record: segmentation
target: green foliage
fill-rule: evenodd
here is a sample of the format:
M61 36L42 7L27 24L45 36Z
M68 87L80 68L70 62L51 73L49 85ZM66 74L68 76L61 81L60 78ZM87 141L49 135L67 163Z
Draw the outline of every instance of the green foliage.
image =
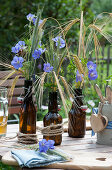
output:
M96 15L100 14L98 13L106 12L110 12L111 14L112 10L112 0L94 0L94 1L91 5L90 7L91 9L95 14Z
M37 115L37 121L42 121L44 117L48 112L47 108L46 110L40 109L39 108Z
M11 166L5 165L4 164L0 162L0 170L15 170L17 169Z
M47 0L34 0L30 1L24 0L15 0L17 1L9 0L1 0L0 3L0 24L1 22L0 29L0 49L1 55L4 55L12 59L11 52L11 48L14 44L20 40L20 37L24 37L25 33L23 35L23 31L24 33L26 29L24 26L29 23L28 22L25 17L27 14L32 13L36 13L38 8L43 9L43 12L42 17L44 18L53 17L57 19L63 24L68 21L75 18L80 17L80 1L78 0L68 0L70 1L64 0L53 0L55 1ZM83 0L82 7L86 21L86 22L90 22L91 19L93 14L89 8L90 5L92 1L90 0ZM73 41L75 45L76 47L79 34L78 28L79 30L79 25L74 25L67 35L71 42L70 45ZM54 24L55 21L49 21L47 27L47 29L51 29L51 28Z

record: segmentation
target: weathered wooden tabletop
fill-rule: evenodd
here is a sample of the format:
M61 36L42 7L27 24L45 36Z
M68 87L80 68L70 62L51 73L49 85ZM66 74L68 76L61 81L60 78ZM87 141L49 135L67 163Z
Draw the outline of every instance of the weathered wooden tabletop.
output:
M100 145L96 143L96 137L91 137L91 131L89 130L90 131L86 131L86 134L84 138L71 138L69 137L67 132L63 134L63 140L61 145L56 147L62 149L63 151L71 156L73 160L70 162L53 164L48 166L46 166L46 168L53 169L82 169L86 170L90 169L94 170L98 169L102 170L106 169L109 170L111 169L112 170L112 146ZM17 138L13 138L15 139L10 139L6 141L0 141L0 155L2 158L2 162L9 165L13 165L18 166L18 164L11 156L10 151L14 148L14 144L18 143L17 142ZM18 131L19 127L17 124L12 124L14 125L8 125L7 133L7 137L14 137ZM38 132L38 137L40 141L42 139L42 135Z

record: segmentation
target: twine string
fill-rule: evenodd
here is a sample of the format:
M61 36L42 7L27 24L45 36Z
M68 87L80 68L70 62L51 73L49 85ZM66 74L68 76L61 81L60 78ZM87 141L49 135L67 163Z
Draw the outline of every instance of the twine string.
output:
M20 143L27 144L31 144L38 143L37 134L26 134L19 132L17 134L18 142Z
M40 130L42 134L42 135L47 136L55 136L53 135L57 136L55 135L60 135L64 132L63 128L63 124L56 124L58 125L50 124L52 125L41 128L38 127L38 130Z

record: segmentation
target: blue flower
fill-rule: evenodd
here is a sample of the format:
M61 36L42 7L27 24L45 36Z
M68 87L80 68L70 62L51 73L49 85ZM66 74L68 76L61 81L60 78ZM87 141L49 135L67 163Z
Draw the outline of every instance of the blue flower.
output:
M34 18L32 19L34 26L37 20L37 18ZM43 21L44 20L39 20L39 24L38 22L39 26L40 26L40 25Z
M46 50L46 48L43 49L41 48L38 49L41 51L41 54L45 52Z
M53 140L48 140L48 145L49 149L54 149L56 147L54 145L55 141Z
M37 49L37 51L36 49L32 55L33 58L35 59L39 59L41 54L41 50L39 49Z
M25 46L25 42L23 41L19 41L16 45L20 46L22 50L23 49L24 49Z
M35 16L36 15L34 15L30 13L26 16L27 18L27 20L32 21Z
M11 61L11 65L16 69L18 69L22 67L23 65L22 64L24 60L22 57L20 57L14 56L13 60Z
M54 66L50 66L50 63L46 63L48 64L44 63L44 68L43 69L44 71L49 73L50 72L52 71L53 67Z
M64 48L65 46L65 41L60 37L62 36L58 36L56 37L51 39L55 42L56 42L56 46L60 45L59 46L59 48Z
M18 53L19 52L21 48L20 45L17 44L15 47L12 47L12 52L14 53Z
M41 152L45 152L46 153L47 152L49 148L48 143L46 139L42 139L42 141L39 141L39 151Z
M98 75L96 70L92 70L88 72L88 76L90 80L94 80L97 79Z
M89 71L96 70L97 65L95 64L91 61L90 60L87 64L87 67Z
M83 74L80 74L78 70L77 69L76 78L76 82L79 82L77 81L81 82L82 80Z

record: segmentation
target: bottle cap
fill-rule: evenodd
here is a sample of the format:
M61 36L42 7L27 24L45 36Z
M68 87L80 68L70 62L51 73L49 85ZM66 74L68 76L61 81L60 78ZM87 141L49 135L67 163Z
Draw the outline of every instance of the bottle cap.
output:
M83 105L82 107L81 105L81 110L84 111L86 111L88 107L86 106L88 105Z
M25 98L20 97L17 97L17 102L21 104L23 103L24 99Z

